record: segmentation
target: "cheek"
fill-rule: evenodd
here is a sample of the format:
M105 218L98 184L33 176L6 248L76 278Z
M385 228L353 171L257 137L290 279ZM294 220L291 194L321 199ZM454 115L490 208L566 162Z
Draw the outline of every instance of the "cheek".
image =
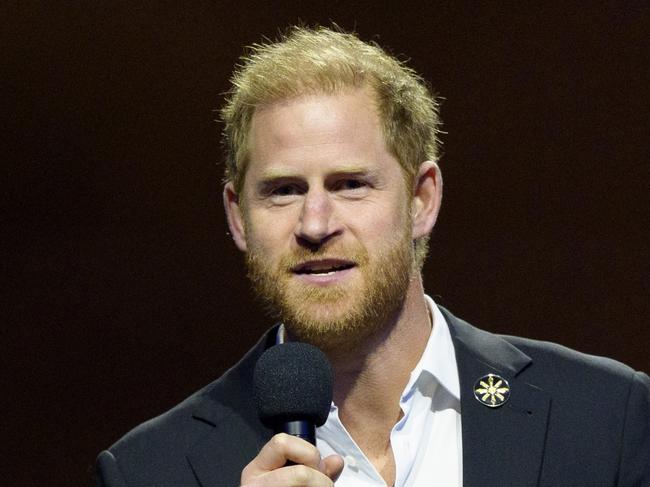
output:
M384 202L361 209L357 209L350 214L351 221L364 226L367 235L376 235L385 239L387 237L402 229L410 223L410 210L403 198L391 198Z
M252 215L245 221L247 240L248 244L259 251L262 251L268 255L275 253L281 252L293 234L293 232L286 218L278 215Z
M401 241L410 230L404 218L384 213L371 215L358 213L354 222L349 228L353 238L366 248L371 254L379 254L383 253L394 245L396 241Z

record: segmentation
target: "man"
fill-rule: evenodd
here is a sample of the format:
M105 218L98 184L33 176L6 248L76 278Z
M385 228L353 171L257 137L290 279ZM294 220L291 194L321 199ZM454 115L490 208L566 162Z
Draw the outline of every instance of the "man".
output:
M437 165L438 121L436 102L417 75L376 46L362 42L353 35L324 29L295 29L279 42L255 47L233 78L233 90L223 113L228 159L224 201L230 229L236 246L246 254L249 278L281 321L230 372L167 413L135 429L98 458L98 484L114 486L273 486L324 485L469 486L650 485L650 378L614 361L583 355L555 345L511 337L500 337L475 329L438 306L424 294L420 272L442 197L442 177ZM311 342L326 353L335 371L334 398L327 421L317 432L317 448L298 438L273 434L261 424L249 400L254 364L263 351L280 341Z

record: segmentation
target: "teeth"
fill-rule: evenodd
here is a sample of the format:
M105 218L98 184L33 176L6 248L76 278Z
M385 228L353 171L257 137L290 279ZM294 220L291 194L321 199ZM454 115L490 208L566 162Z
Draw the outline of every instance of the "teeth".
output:
M322 275L334 273L334 272L339 269L333 269L330 268L326 269L308 269L304 272L311 274L317 274Z
M336 272L344 270L350 268L352 265L343 264L341 265L337 265L324 268L318 268L317 266L304 268L297 272L301 273L319 275L330 275Z

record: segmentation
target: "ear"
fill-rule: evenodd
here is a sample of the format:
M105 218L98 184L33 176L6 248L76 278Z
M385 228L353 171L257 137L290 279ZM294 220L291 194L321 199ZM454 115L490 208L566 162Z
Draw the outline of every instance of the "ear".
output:
M412 207L412 223L413 239L418 238L430 233L436 221L441 204L442 196L442 177L441 172L437 164L433 161L426 161L421 164L417 175L414 184Z
M233 239L238 249L244 252L247 250L245 227L242 212L239 201L239 197L235 190L234 186L231 182L227 182L224 188L223 194L224 206L227 218L228 225Z

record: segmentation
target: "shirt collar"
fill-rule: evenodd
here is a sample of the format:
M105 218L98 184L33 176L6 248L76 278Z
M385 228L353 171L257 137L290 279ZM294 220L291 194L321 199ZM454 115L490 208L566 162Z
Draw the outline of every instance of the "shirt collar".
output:
M456 400L460 400L460 387L458 371L454 347L447 322L432 298L425 294L426 303L431 314L433 326L423 353L418 363L411 373L409 381L406 386L402 395L403 400L413 393L423 372L427 372L437 380Z

